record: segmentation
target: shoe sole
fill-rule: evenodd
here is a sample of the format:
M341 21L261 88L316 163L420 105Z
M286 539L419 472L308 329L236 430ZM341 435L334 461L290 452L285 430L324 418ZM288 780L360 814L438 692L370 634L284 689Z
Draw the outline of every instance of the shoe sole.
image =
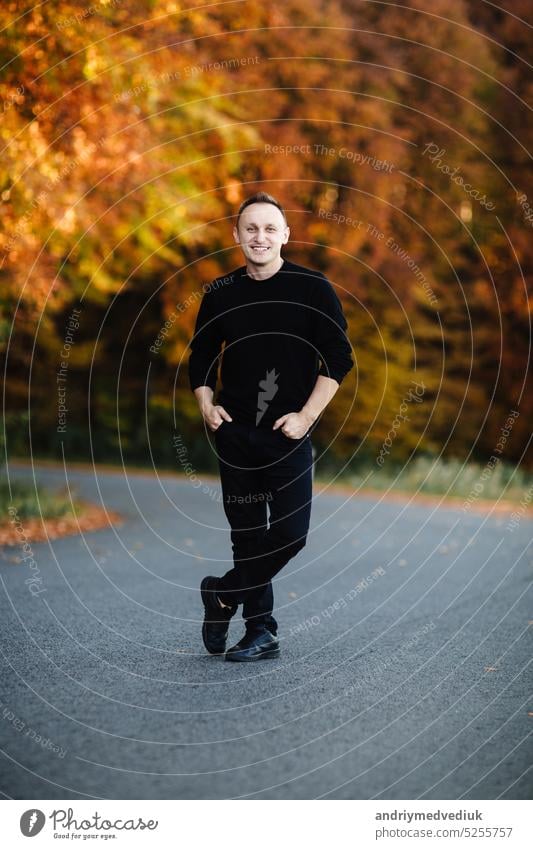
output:
M209 608L209 597L206 582L213 576L208 576L202 580L200 587L201 597L204 608L207 611Z
M235 662L253 662L258 661L263 659L276 658L280 656L280 652L279 648L274 650L270 650L259 655L247 657L238 657L229 653L225 653L225 660Z
M208 601L210 597L209 592L210 592L205 585L206 583L212 576L208 576L202 580L200 587L201 596L204 609L204 616L206 617L213 612ZM202 639L207 652L213 655L223 655L226 650L225 646L220 649L215 649L208 641L206 636L207 628L205 621L202 626Z
M212 590L208 590L204 584L209 578L214 576L209 576L203 579L200 585L200 590L202 603L206 612L212 611L212 605L210 605L209 601L211 597ZM232 618L237 611L237 604L233 609L231 616ZM217 609L218 612L218 606Z
M212 655L223 655L226 651L225 647L221 649L217 649L213 648L212 644L209 644L206 637L206 628L205 623L202 627L202 638L204 646L208 653Z
M207 620L208 615L213 614L213 609L209 603L211 590L207 589L206 582L213 578L213 575L208 575L200 582L200 594L204 608L204 616ZM205 622L202 625L202 640L205 647L209 654L222 655L226 652L226 645L225 640L222 648L218 649L213 648L213 644L209 643L206 636L207 632L207 626ZM224 619L217 619L216 621L221 623L225 621ZM232 617L238 611L236 607ZM228 621L228 628L229 626L229 619Z

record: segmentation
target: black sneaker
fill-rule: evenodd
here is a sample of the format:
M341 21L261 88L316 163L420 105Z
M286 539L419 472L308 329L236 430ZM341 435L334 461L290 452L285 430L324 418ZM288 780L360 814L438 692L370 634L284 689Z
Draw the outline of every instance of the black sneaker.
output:
M226 649L226 641L228 633L230 620L237 610L237 605L230 608L222 606L218 600L216 594L218 579L213 576L207 576L202 581L200 587L205 613L202 629L202 636L204 644L208 652L214 654L223 654Z
M280 653L279 643L275 635L273 635L269 629L263 625L259 625L252 629L247 629L245 636L236 644L227 651L225 655L225 660L232 661L246 662L278 657Z
M264 626L268 629L273 636L277 637L278 624L274 617L270 616L266 618L252 617L244 620L245 626L247 632Z

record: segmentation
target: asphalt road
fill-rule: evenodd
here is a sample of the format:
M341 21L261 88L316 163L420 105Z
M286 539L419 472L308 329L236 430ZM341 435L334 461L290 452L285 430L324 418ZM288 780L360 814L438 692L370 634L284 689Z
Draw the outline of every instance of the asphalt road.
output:
M19 799L461 799L533 799L531 664L532 521L525 517L510 531L506 514L483 515L466 510L322 493L314 497L309 544L275 579L276 615L280 624L281 658L253 664L231 664L205 653L200 634L202 611L198 587L204 574L221 574L230 564L229 534L216 481L203 481L204 493L184 478L69 470L68 481L80 494L127 516L122 526L30 546L34 561L11 562L22 550L4 549L0 563L0 748L0 791L5 797ZM43 484L65 485L63 469L40 469L35 477ZM231 645L242 635L240 612L231 625ZM31 479L32 469L10 466L10 475ZM39 594L32 595L27 578L39 578Z

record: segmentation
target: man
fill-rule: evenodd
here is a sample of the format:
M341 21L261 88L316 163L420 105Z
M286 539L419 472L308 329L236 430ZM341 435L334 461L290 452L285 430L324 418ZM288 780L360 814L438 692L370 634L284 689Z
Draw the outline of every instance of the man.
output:
M233 235L247 262L227 276L213 281L202 299L190 348L189 379L205 422L213 433L219 465L225 514L230 524L234 566L221 577L206 576L200 584L205 614L202 632L205 649L233 661L253 661L280 656L276 621L273 616L272 578L306 545L312 498L312 449L310 430L354 363L345 333L347 325L339 299L325 275L283 259L280 252L290 233L284 210L276 199L261 191L241 203ZM238 643L226 651L229 622L242 602L246 633ZM214 403L218 362L222 344L221 389Z

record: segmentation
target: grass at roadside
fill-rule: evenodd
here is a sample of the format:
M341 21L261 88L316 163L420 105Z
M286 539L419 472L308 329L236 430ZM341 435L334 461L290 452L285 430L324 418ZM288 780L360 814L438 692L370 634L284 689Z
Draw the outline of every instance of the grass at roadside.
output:
M315 483L331 486L336 484L357 489L360 494L366 491L388 491L392 495L433 496L462 500L522 505L527 512L533 509L533 473L499 459L491 469L487 464L468 461L422 456L414 458L404 466L390 462L381 467L374 462L366 461L353 462L343 469L341 460L332 457L330 451L321 457L318 449L315 467ZM157 475L187 479L182 469L163 464L157 467ZM127 462L127 474L154 474L154 468ZM124 474L124 466L116 463L97 463L100 472ZM194 468L195 473L203 479L219 482L217 471ZM94 464L81 461L69 463L69 468L94 471ZM5 494L0 486L0 514L8 521ZM44 467L55 467L58 462L49 458L33 458ZM37 506L37 513L32 514L39 516L37 501L33 487L28 497L30 505ZM49 509L61 509L60 499Z
M58 518L68 515L78 515L83 509L80 501L73 495L72 504L68 493L56 493L36 484L17 481L0 480L0 514L3 522L9 519L9 507L21 519L38 518L42 516L46 518Z
M484 464L471 462L465 463L458 459L419 457L413 459L403 467L390 464L383 467L364 462L356 467L349 467L336 475L330 465L318 464L315 480L322 483L330 482L335 478L336 482L358 487L365 481L364 488L381 491L388 490L397 493L440 495L456 498L502 501L533 506L533 474L499 460L492 468Z
M98 529L114 524L119 524L122 520L121 516L116 512L85 502L72 492L55 492L45 487L31 483L16 481L8 481L0 479L0 545L20 546L31 540L41 541Z

